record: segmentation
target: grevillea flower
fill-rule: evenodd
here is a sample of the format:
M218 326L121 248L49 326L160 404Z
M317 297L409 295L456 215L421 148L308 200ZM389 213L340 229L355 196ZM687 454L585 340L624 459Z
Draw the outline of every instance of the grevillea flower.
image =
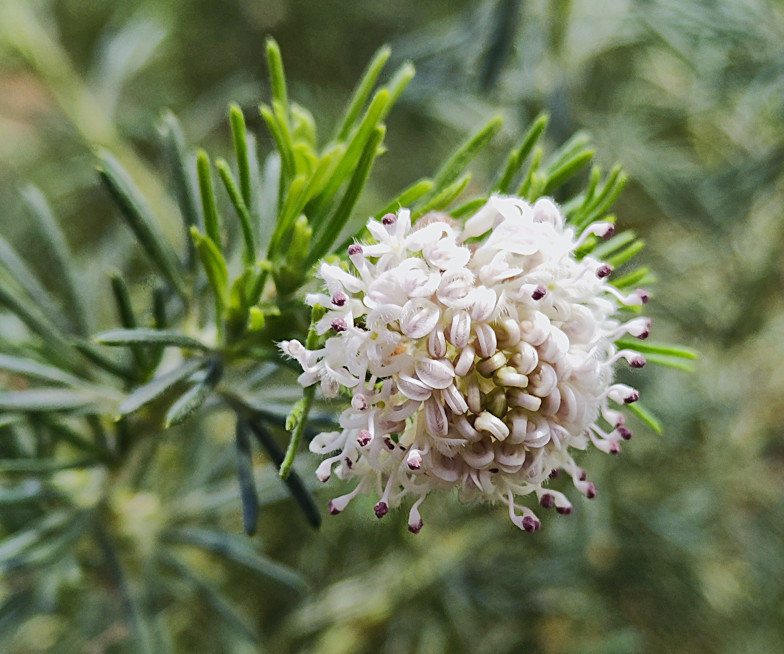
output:
M358 493L377 494L376 515L380 518L410 495L409 529L416 534L421 528L420 504L432 490L458 488L462 498L506 503L512 522L525 531L535 531L541 524L531 508L519 503L522 496L535 495L541 506L569 514L573 508L565 495L548 487L548 480L564 471L582 494L592 499L597 491L572 456L591 444L605 453L617 453L631 434L616 406L637 401L638 391L614 381L614 364L622 358L634 368L645 364L642 354L615 346L622 336L648 337L650 320L621 310L648 300L642 289L625 296L607 281L612 267L590 256L578 257L576 251L592 235L607 237L614 231L612 223L595 223L579 234L565 224L559 209L550 199L539 199L532 207L520 198L495 196L463 225L441 214L430 214L412 225L408 209L367 223L371 242L347 248L353 270L322 262L319 273L329 293L309 295L307 302L327 309L316 330L327 336L322 349L309 350L296 340L281 342L282 351L297 360L304 370L298 381L305 387L319 382L324 397L351 396L350 405L339 415L340 430L318 434L310 444L311 451L328 456L318 467L317 478L326 482L334 471L340 478L358 480L352 491L329 502L330 513L339 514Z

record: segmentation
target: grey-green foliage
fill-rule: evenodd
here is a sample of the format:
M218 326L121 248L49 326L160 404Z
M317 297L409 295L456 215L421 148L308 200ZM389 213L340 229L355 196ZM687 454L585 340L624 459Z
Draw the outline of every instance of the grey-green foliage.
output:
M441 517L428 521L427 531L414 540L399 522L383 526L346 515L326 521L321 536L306 531L319 519L309 472L288 476L284 486L276 472L284 460L285 417L299 401L294 375L279 360L272 343L293 331L302 339L310 319L299 301L313 261L352 236L349 226L342 235L331 230L351 218L352 206L380 216L401 204L423 210L440 207L458 217L471 215L495 180L498 187L532 197L553 192L576 220L591 222L605 213L623 184L620 169L596 168L556 189L551 178L587 163L590 147L578 138L575 151L563 158L540 136L543 119L534 122L530 143L524 125L545 104L556 146L587 122L602 139L599 155L621 143L635 143L618 152L659 202L712 203L697 215L711 218L717 195L709 189L700 192L687 182L703 165L697 156L683 169L657 149L655 157L645 157L654 139L632 140L619 118L626 106L641 116L639 127L652 128L633 91L613 99L620 106L566 105L570 86L602 89L636 81L611 68L612 61L642 63L661 43L645 31L630 41L624 29L604 48L590 44L576 55L559 55L571 3L477 3L487 21L458 19L394 48L422 62L424 85L415 83L401 100L417 104L423 89L445 93L424 108L464 131L486 123L505 87L521 117L520 137L507 158L491 145L484 154L498 176L474 163L470 182L461 166L443 168L441 188L417 169L400 192L370 177L370 192L356 198L384 137L381 117L410 74L409 67L387 82L387 93L373 93L387 50L376 56L349 109L336 114L328 102L315 121L289 98L311 98L306 85L288 89L278 74L263 119L252 107L254 95L234 94L246 109L229 113L233 148L215 148L224 158L201 155L201 180L194 155L173 115L162 120L171 201L162 205L149 167L140 168L127 155L127 141L102 142L130 173L129 200L144 199L151 212L122 214L138 240L132 249L117 236L117 264L128 287L135 333L103 334L114 350L84 338L100 329L134 329L121 305L110 320L87 292L74 301L62 274L41 281L58 309L35 306L22 283L0 285L3 300L28 327L4 317L3 351L28 363L5 377L13 393L4 400L26 407L0 417L3 484L0 489L0 533L14 566L5 576L0 610L0 648L29 647L55 633L51 650L69 652L86 645L121 651L756 651L776 642L776 622L769 617L782 605L775 579L781 564L773 517L783 515L759 471L760 459L739 447L725 447L728 417L718 399L700 414L684 399L695 391L671 374L648 389L666 413L664 437L637 438L620 461L590 461L603 468L600 501L552 524L534 540L486 517L487 511L442 503ZM231 33L213 57L182 57L179 66L201 59L194 79L243 39L235 2L180 15L181 3L147 3L172 8L179 38L198 23ZM352 43L332 43L319 12L330 11L329 3L289 3L317 28L318 39L288 38L302 48L319 48L312 61L335 61ZM641 215L635 230L661 254L666 237L657 236L638 185L623 197L623 219ZM683 325L691 308L710 318L709 293L695 297L664 281L668 304ZM640 3L641 24L686 30L675 3ZM679 144L689 135L689 96L676 96L679 106L670 116L667 96L653 94ZM716 60L726 25L738 24L739 14L725 2L726 23L710 19L722 37L687 52L685 60ZM111 98L121 129L144 134L133 94ZM194 141L213 120L205 87L184 123ZM185 393L204 402L181 427L163 431L166 415ZM765 357L749 357L739 347L727 364L745 372L739 383L752 386L754 366L765 366ZM350 32L393 24L380 7L363 8ZM207 364L217 356L223 364L223 376L210 397L201 397ZM471 96L466 71L477 70L490 89L496 78L496 97ZM741 440L749 424L766 411L761 401L733 420ZM139 285L124 265L133 251L151 263ZM627 233L603 244L609 254L626 255L638 237ZM312 408L308 429L330 428L329 406ZM650 272L632 267L614 282L648 283ZM312 584L310 594L297 596L304 584L288 569L283 571L271 559L288 562ZM413 170L423 148L416 140L407 144L405 164ZM78 112L66 112L82 133L99 134ZM63 181L74 176L59 160L45 170ZM740 606L737 598L754 581L759 600ZM258 524L251 552L235 534ZM601 24L601 38L616 28L617 5ZM40 366L56 367L55 378L84 380L78 389L45 374ZM176 239L170 219L180 208L184 239ZM721 484L741 464L743 476L728 491ZM480 64L453 65L449 52L460 52ZM274 138L285 151L256 160ZM750 28L727 29L737 45ZM751 512L739 512L737 498L751 497ZM217 220L202 207L214 193ZM450 51L449 29L457 25L460 38ZM554 58L568 74L567 82L552 71ZM726 124L732 104L709 124ZM776 345L775 325L759 333ZM724 500L736 498L730 515L720 512ZM313 122L333 140L314 139ZM722 329L722 321L703 319L705 329ZM774 447L771 439L754 438L755 447ZM492 44L514 37L517 49ZM657 268L676 264L657 253ZM307 519L303 520L286 497L294 497ZM611 131L596 118L614 116ZM679 181L673 194L655 191ZM710 447L716 433L723 437L721 448ZM547 73L535 75L541 55ZM751 172L771 171L773 160ZM524 21L508 14L522 8Z

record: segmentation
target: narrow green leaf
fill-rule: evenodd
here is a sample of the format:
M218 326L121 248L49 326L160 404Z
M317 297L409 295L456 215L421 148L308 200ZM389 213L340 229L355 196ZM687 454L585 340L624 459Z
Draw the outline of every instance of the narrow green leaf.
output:
M643 267L619 278L612 280L612 285L621 290L626 289L630 287L654 283L656 280L655 276L652 274L649 268Z
M288 100L285 73L281 54L279 46L273 38L269 37L266 43L266 55L269 72L272 96L282 107L288 107Z
M494 186L493 190L503 193L507 193L515 177L521 168L523 163L544 132L549 122L549 114L543 112L536 117L524 135L520 147L511 151L508 157L502 173L498 181Z
M386 213L396 213L401 209L410 207L415 201L424 196L433 188L433 182L429 179L420 179L404 189L382 209L375 214L375 219L380 220ZM345 251L348 246L356 240L361 240L367 237L368 233L366 227L363 226L358 233L351 236L344 240L335 250L339 252Z
M234 637L240 637L255 644L259 642L259 634L251 625L249 619L241 613L240 609L233 603L214 585L209 581L202 577L189 566L167 553L160 553L159 558L193 588L197 591L197 596L204 601L211 608L213 612L221 617L234 632Z
M210 363L202 380L196 383L173 404L168 411L165 418L165 427L167 428L181 423L193 414L208 398L220 380L223 372L223 368L221 360L215 357Z
M229 277L227 264L222 254L211 238L203 236L196 227L191 227L191 236L213 292L215 307L215 318L219 331L222 329L225 309L228 299L228 283Z
M615 342L618 347L631 349L647 354L661 355L691 360L699 359L699 353L695 350L682 346L656 342L622 339Z
M197 371L205 365L206 360L202 358L194 358L188 360L173 370L152 380L148 383L136 389L122 401L116 414L121 417L128 415L136 411L164 395L168 391Z
M187 294L176 255L170 245L158 232L155 226L156 222L152 217L151 211L139 190L117 160L105 151L100 151L99 156L101 164L98 171L102 181L118 205L126 222L153 263L181 297L186 298Z
M251 211L254 206L252 176L247 136L247 130L244 115L238 104L231 104L229 108L229 116L233 140L243 202L246 207Z
M243 418L237 416L235 445L236 449L236 465L242 509L243 524L245 532L249 535L254 535L257 526L259 503L254 474L249 428Z
M383 120L387 115L398 99L415 75L415 66L410 62L404 62L393 75L388 84L384 87L388 92L389 96L387 102L382 110L379 120Z
M641 239L638 239L616 254L606 258L606 262L612 266L617 267L633 259L645 246L645 241Z
M469 201L449 211L451 216L458 219L474 213L487 203L489 198L486 195Z
M73 510L57 510L36 521L22 529L0 540L0 569L4 572L19 566L15 562L24 557L24 555L38 544L51 538L73 521L75 514Z
M200 193L204 218L205 231L208 238L210 238L219 251L221 250L221 227L217 207L212 177L210 160L208 154L203 150L199 150L197 154L197 169Z
M280 216L274 230L269 246L267 256L271 260L277 257L285 235L291 228L299 212L304 206L306 201L304 197L308 181L306 176L302 175L295 178L289 186L284 203L281 209Z
M653 354L647 354L646 357L647 362L653 364L671 368L691 373L694 372L695 368L694 364L690 361L685 361L679 358L674 358Z
M627 230L623 232L615 235L606 241L599 243L593 247L590 251L591 256L601 259L619 250L633 241L636 237L636 233L632 230Z
M78 290L79 284L74 274L71 253L64 235L42 192L31 184L21 190L21 194L26 204L29 214L36 222L41 239L40 244L46 251L47 259L50 263L52 277L62 284L67 300L64 307L72 321L76 332L83 337L88 334L88 327L86 321L88 313L81 294Z
M296 168L293 145L288 134L279 123L275 114L269 106L262 104L260 107L260 112L275 142L279 154L281 158L282 168L279 189L283 188L285 180L290 180L294 178L296 172Z
M385 89L380 89L374 96L360 123L346 146L346 150L324 188L312 210L307 212L312 220L317 241L323 237L323 233L327 228L326 221L322 220L329 212L332 200L340 188L347 180L351 179L362 156L367 151L366 147L368 142L371 138L377 138L377 128L382 117L384 109L390 101L390 93Z
M24 390L0 392L0 411L14 411L45 412L74 410L92 407L98 399L95 395L84 391L68 390L60 388L40 388Z
M22 375L32 378L39 379L55 383L60 383L78 387L83 386L86 382L82 379L71 374L56 367L41 363L32 359L0 354L0 370Z
M345 114L336 132L334 140L339 141L345 141L352 130L356 121L369 97L381 71L390 57L391 49L385 45L377 51L366 68L352 95Z
M195 175L193 171L192 160L188 155L183 131L175 115L167 110L163 114L159 132L163 140L164 152L168 165L176 197L186 232L193 226L201 226L203 222L199 201L197 197L197 184L194 179ZM191 270L195 262L193 245L190 239L186 238L188 250L188 265Z
M301 442L315 395L315 384L304 389L302 399L294 405L286 420L285 428L291 432L291 437L283 460L280 465L279 474L281 478L285 480L289 477L298 450ZM316 350L321 340L316 327L326 313L325 309L317 304L312 307L310 324L306 341L306 348Z
M550 167L546 173L546 181L541 193L543 195L549 195L567 180L576 174L590 162L595 153L593 150L586 150L575 154L562 162L556 167Z
M311 494L296 471L292 471L284 481L294 499L299 505L308 521L315 529L321 525L321 514ZM261 420L245 407L240 410L248 412L245 416L252 431L269 456L275 466L280 467L284 459L284 453L267 429Z
M448 186L452 184L467 166L492 139L500 130L503 125L503 117L495 116L472 135L462 144L456 150L443 165L434 177L434 186L432 194L440 193Z
M20 473L43 474L53 473L63 470L83 468L95 466L100 462L97 459L90 457L67 462L50 459L38 458L0 459L0 473Z
M328 252L335 240L340 234L350 218L357 201L366 183L378 154L378 151L387 130L382 126L378 126L373 132L368 140L341 201L334 213L326 224L325 229L321 230L321 236L312 247L310 262L315 261Z
M412 219L416 219L432 211L439 211L447 208L465 189L470 181L471 177L471 173L467 173L448 186L422 206L417 208L412 214Z
M224 159L217 159L216 163L221 179L235 209L240 222L243 238L244 247L243 250L243 261L246 266L250 266L255 262L256 256L256 246L254 240L254 235L251 216L247 205L239 191L228 164Z
M132 590L128 582L115 547L110 538L96 523L94 527L95 537L103 554L110 576L121 598L130 623L134 640L134 651L140 654L159 654L160 650L156 645L156 628Z
M516 192L516 195L529 201L533 199L531 196L531 192L534 185L534 181L540 166L543 155L543 149L537 146L534 150L531 162L521 183Z
M26 503L29 502L37 502L51 498L56 494L49 490L37 479L29 479L15 486L0 486L0 506L6 506Z
M125 329L135 329L137 326L135 315L131 303L130 295L124 281L118 273L110 274L111 285L120 322ZM148 359L144 350L133 346L130 349L137 366L139 370L146 370L148 363Z
M164 538L168 541L192 545L204 550L213 552L258 574L263 577L275 580L296 590L301 591L307 589L307 582L298 572L273 560L258 552L249 539L223 531L192 527L168 529L164 534Z
M173 346L202 351L211 351L208 346L195 339L174 331L143 328L135 329L118 329L101 332L93 338L98 343L110 346L125 346L138 344L143 345L154 345Z
M628 405L627 407L635 414L657 434L660 435L663 433L662 427L660 421L646 408L638 402Z
M578 131L559 148L556 152L552 154L547 165L547 170L549 171L557 169L586 149L590 141L589 135L583 131Z

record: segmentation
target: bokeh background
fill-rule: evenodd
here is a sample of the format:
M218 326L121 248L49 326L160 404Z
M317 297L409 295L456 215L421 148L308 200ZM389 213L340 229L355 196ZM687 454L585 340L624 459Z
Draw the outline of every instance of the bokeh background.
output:
M369 57L383 42L392 45L394 62L412 59L419 72L389 119L388 151L373 174L370 198L387 196L432 169L466 133L495 112L508 119L497 144L499 154L542 108L552 113L548 145L552 150L579 129L590 132L604 170L619 160L631 178L615 212L649 244L642 256L660 278L650 308L657 340L678 341L701 351L695 374L648 367L633 379L665 427L661 436L637 424L634 439L618 458L592 453L582 459L600 490L596 501L578 501L571 517L547 515L540 533L520 534L498 508L462 506L452 497L427 500L424 531L415 538L406 532L404 511L376 522L368 499L311 531L281 490L264 458L258 460L263 508L256 545L267 556L300 572L309 586L305 590L194 550L184 553L204 584L145 578L143 566L129 564L131 585L144 597L138 608L157 634L153 652L351 652L734 653L767 654L784 650L784 315L782 287L784 232L784 5L770 0L435 0L368 2L293 0L0 0L0 230L46 279L46 267L19 199L18 188L29 181L45 190L76 253L82 281L99 305L108 291L107 270L140 275L132 242L96 180L93 149L99 144L117 155L163 207L165 179L156 128L162 109L171 108L181 118L188 140L225 156L231 145L225 114L229 100L240 102L265 154L272 143L253 107L269 97L263 53L266 34L280 41L293 98L312 109L322 129L328 133ZM100 566L85 570L64 565L40 576L26 602L9 604L14 578L0 579L0 649L11 652L136 652L120 598ZM200 438L197 462L185 440L169 442L146 495L117 500L117 531L127 535L129 557L144 544L145 523L202 511L227 531L242 531L229 445L219 423ZM155 596L156 583L169 588L165 600ZM321 504L340 490L317 491Z

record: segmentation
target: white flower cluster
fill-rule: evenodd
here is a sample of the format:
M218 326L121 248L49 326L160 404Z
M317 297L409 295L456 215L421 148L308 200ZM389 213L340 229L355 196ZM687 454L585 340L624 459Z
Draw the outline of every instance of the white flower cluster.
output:
M462 226L446 215L430 214L412 226L408 209L368 222L372 243L351 245L347 251L356 273L324 262L319 269L329 293L308 296L308 303L328 308L316 331L328 335L322 349L310 351L296 340L281 342L282 351L298 361L304 371L298 381L305 387L320 381L324 397L336 397L342 389L352 399L339 418L340 431L321 433L310 444L311 451L329 455L316 470L319 479L326 482L334 470L340 478L358 478L353 491L330 502L330 513L337 514L359 493L378 493L375 514L380 518L409 495L415 498L409 517L409 529L416 534L421 529L420 504L433 489L458 487L462 498L505 502L514 525L530 532L541 526L532 509L517 503L517 497L535 493L541 506L569 514L572 506L566 496L545 485L562 470L572 477L575 487L590 499L597 492L569 451L585 449L590 443L606 453L618 453L620 441L632 436L616 406L635 401L639 393L626 385L613 383L613 364L622 357L633 367L641 367L646 360L637 352L617 349L615 341L626 334L645 339L651 322L642 316L623 322L617 317L619 307L643 304L648 296L642 289L625 296L607 282L611 267L591 257L576 258L575 251L591 235L607 237L614 231L611 223L595 223L577 237L551 199L539 199L532 207L519 198L495 196Z

